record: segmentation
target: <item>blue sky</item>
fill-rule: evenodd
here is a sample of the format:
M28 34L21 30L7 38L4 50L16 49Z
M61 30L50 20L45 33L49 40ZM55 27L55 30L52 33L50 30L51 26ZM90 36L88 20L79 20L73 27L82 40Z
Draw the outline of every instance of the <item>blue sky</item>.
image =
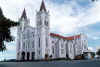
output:
M46 8L49 10L50 14L50 29L51 27L50 31L53 32L58 33L62 35L67 36L75 35L81 33L83 33L87 35L88 39L87 38L88 42L88 45L91 50L95 50L96 52L96 49L100 48L100 8L99 10L100 6L100 0L99 0L96 2L91 2L91 0L45 0ZM38 12L41 2L41 0L34 0L36 1L30 0L0 0L0 6L3 10L4 14L6 17L12 19L10 20L18 21L18 19L19 19L24 8L26 8L28 18L30 19L30 25L34 27L35 27L35 15L37 10ZM0 53L0 56L1 60L5 58L6 59L16 58L16 38L15 41L10 43L6 43L7 45L7 51L3 52L4 53ZM12 35L16 37L17 32L16 34L16 28L12 28L11 31Z

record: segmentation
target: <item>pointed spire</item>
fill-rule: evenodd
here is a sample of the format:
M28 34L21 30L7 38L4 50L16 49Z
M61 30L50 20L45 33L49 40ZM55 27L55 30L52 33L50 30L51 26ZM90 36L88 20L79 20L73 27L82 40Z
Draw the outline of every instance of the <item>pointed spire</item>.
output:
M25 8L24 8L21 18L27 19L26 11Z
M3 17L3 13L1 7L0 8L0 17Z
M46 10L46 9L45 5L44 0L42 0L41 7L40 6L40 11L44 10L45 12Z

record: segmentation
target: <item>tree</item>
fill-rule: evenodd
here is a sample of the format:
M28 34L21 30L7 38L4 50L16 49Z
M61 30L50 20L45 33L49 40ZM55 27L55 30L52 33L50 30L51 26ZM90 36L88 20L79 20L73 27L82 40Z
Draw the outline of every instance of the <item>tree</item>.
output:
M6 50L6 45L5 47L4 41L9 42L14 40L12 36L11 35L10 28L16 26L20 24L18 23L6 18L3 14L1 7L0 9L0 51L2 51Z
M99 56L100 56L100 49L98 49L99 50L95 53Z
M97 0L92 0L92 2L99 1Z
M91 55L93 59L95 56L95 52L92 52Z

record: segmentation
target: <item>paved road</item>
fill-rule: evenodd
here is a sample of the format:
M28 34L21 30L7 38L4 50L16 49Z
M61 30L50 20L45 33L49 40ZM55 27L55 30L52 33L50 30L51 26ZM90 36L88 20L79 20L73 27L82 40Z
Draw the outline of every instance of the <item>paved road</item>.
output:
M0 62L0 67L100 67L100 61L98 60L91 60L93 61L87 60L89 61L58 61L44 62Z

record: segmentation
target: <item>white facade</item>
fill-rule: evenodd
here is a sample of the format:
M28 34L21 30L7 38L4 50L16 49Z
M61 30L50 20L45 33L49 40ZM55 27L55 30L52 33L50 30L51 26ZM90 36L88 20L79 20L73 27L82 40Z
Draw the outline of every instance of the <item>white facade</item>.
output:
M51 33L50 36L51 36L51 40L52 44L51 42L52 48L52 52L53 58L68 58L69 56L70 59L74 59L75 57L75 56L83 54L83 52L87 51L88 49L86 36L83 34L73 36L67 37L62 36L58 34Z
M40 9L36 14L36 28L34 28L29 25L29 21L26 15L26 13L25 8L22 15L19 21L20 22L20 26L18 27L17 38L18 36L17 41L17 60L29 60L44 59L47 57L49 58L49 57L53 59L54 58L65 58L70 57L68 58L74 59L74 57L81 54L85 51L87 51L87 41L86 36L82 34L74 36L69 37L65 37L58 34L50 33L50 29L49 25L50 27L49 18L49 12L46 10L44 2L42 0L42 3Z
M36 37L35 31L37 30L29 25L29 19L28 21L26 14L25 16L26 13L24 8L24 11L20 20L19 19L20 25L17 30L18 30L17 35L18 35L17 38L17 58L18 60L22 59L22 55L23 57L23 58L27 60L28 57L28 60L32 59L33 58L34 60L34 57L31 56L35 54L35 44L34 46L35 42L35 35ZM26 56L31 55L29 57Z

